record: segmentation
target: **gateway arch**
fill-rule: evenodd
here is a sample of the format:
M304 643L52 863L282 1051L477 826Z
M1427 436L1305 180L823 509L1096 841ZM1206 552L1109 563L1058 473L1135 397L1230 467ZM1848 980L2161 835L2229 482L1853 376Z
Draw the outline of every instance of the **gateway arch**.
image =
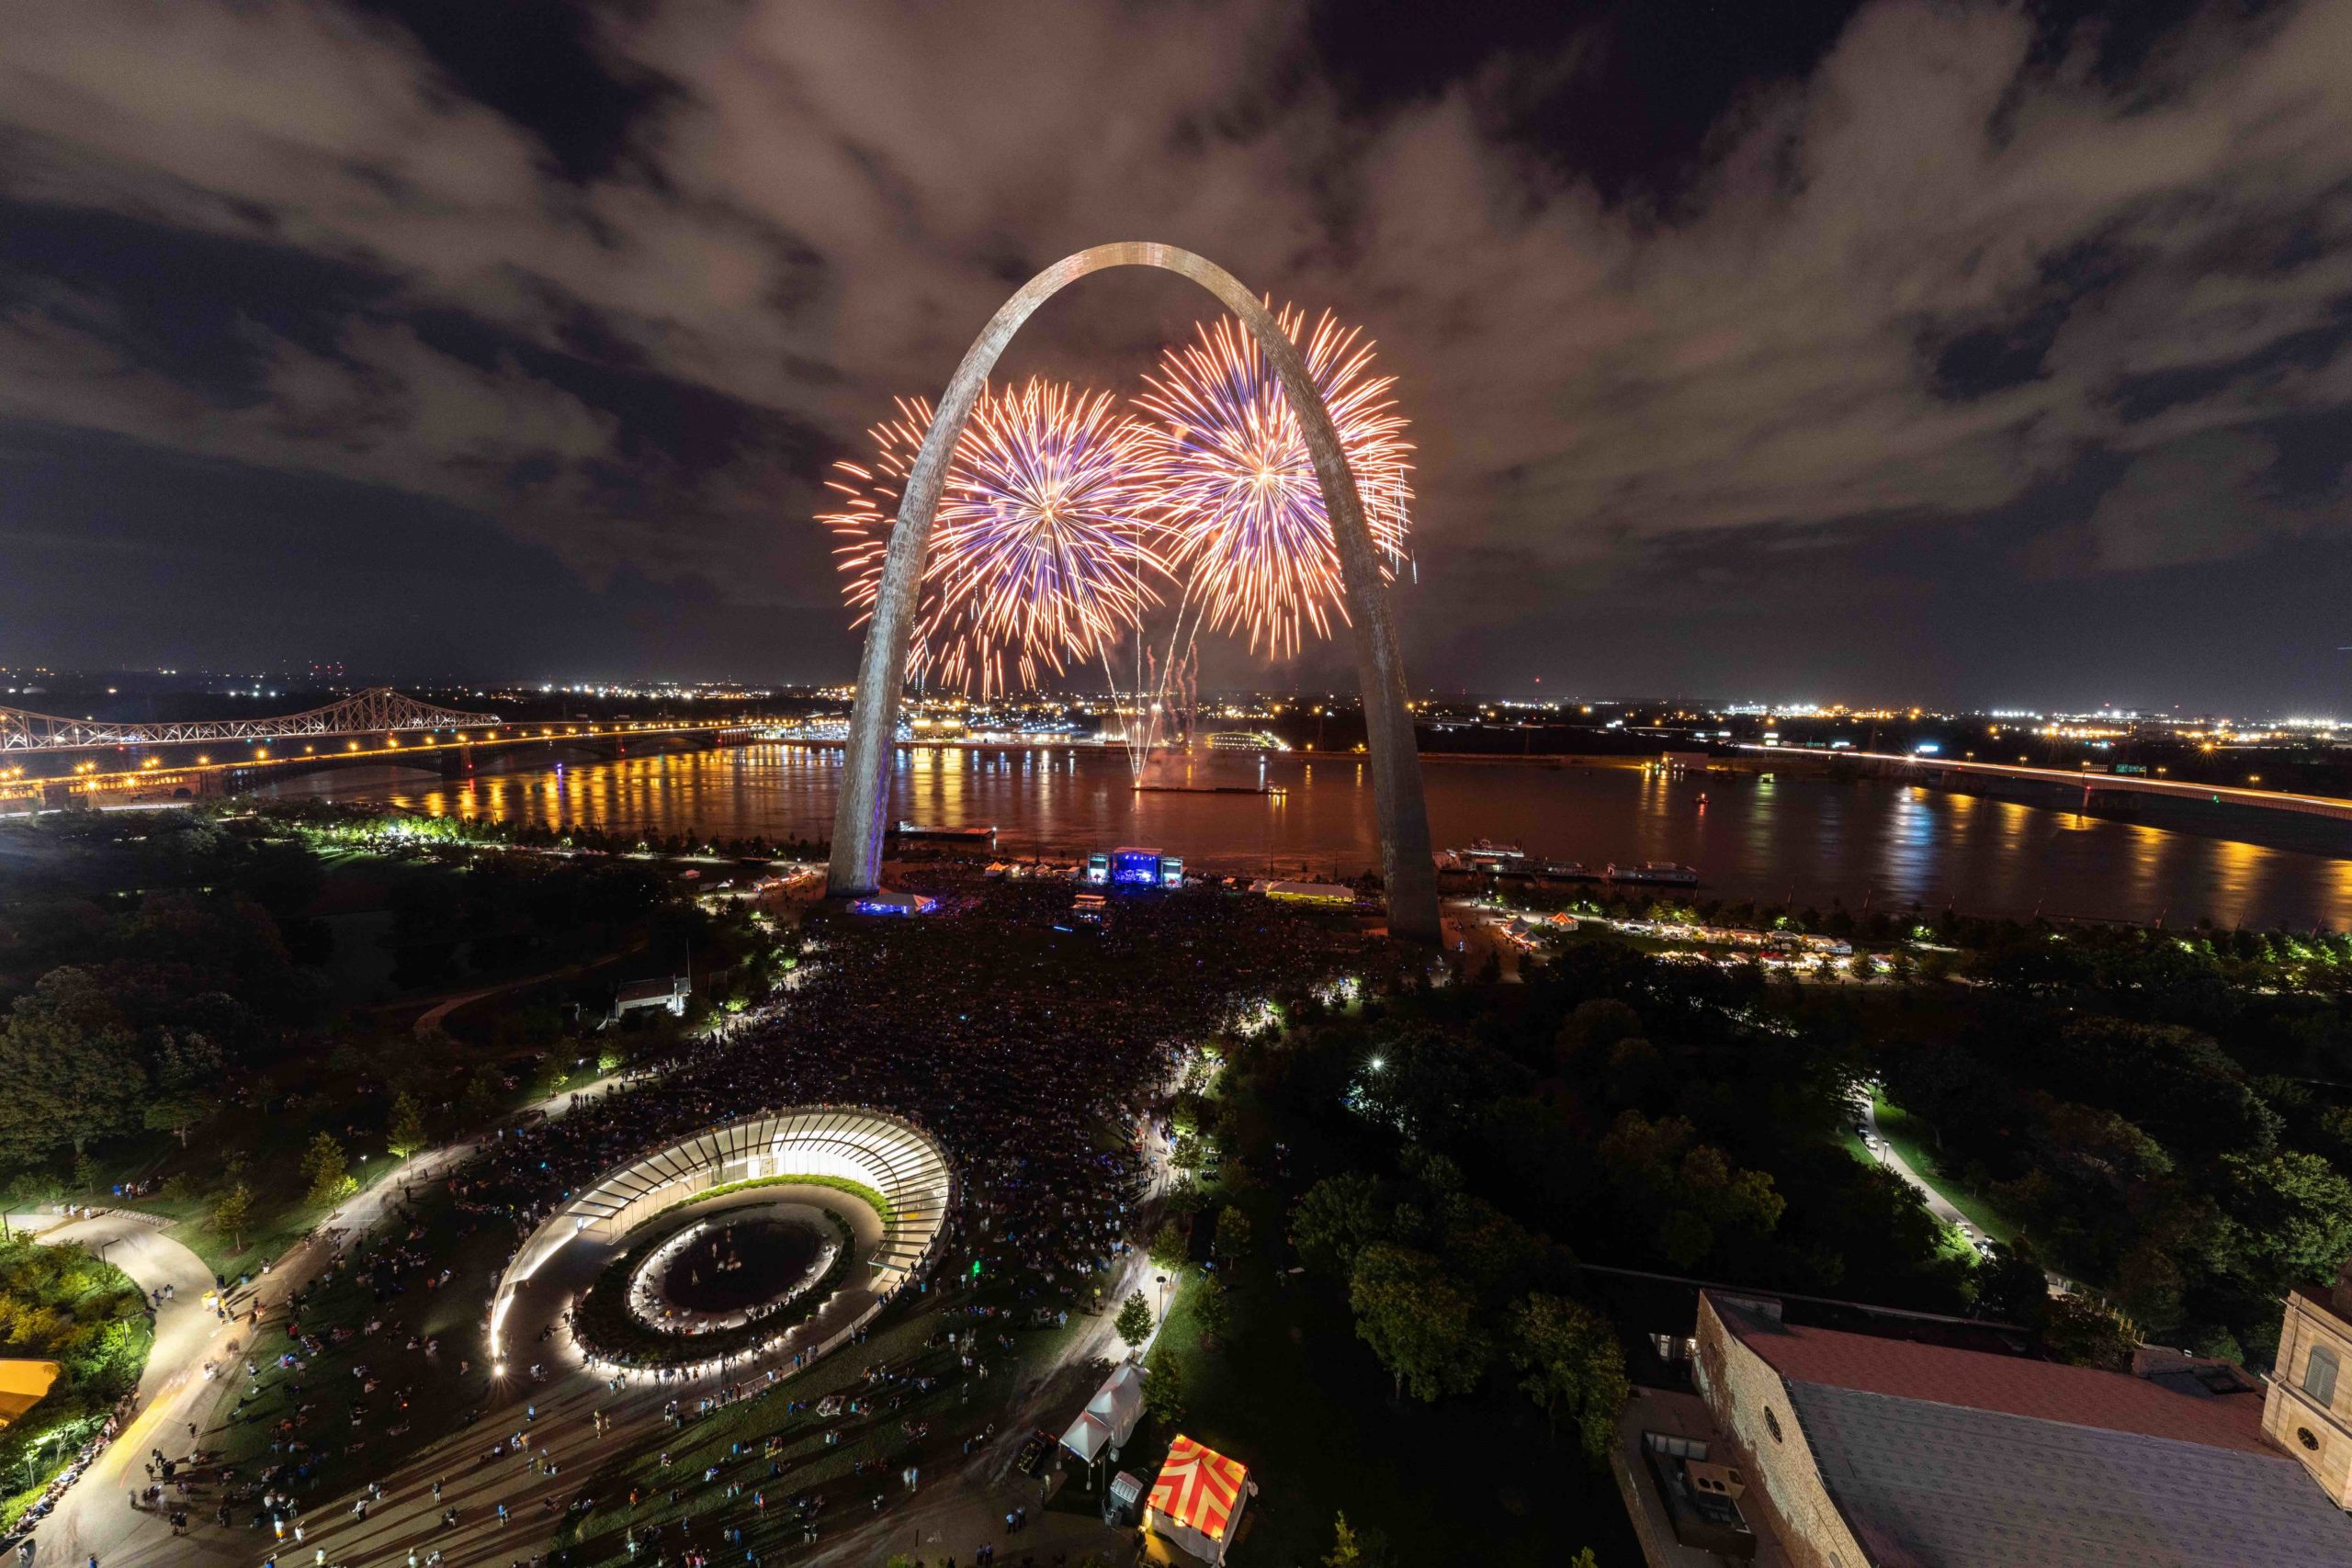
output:
M1113 267L1140 265L1172 272L1197 282L1250 328L1276 373L1305 434L1331 524L1356 656L1392 934L1431 942L1440 938L1439 907L1415 737L1388 592L1357 489L1330 418L1298 351L1260 299L1223 268L1186 250L1149 242L1094 246L1059 261L1035 276L1000 309L965 355L939 404L903 490L864 646L831 840L828 890L838 897L874 891L878 884L898 706L935 512L950 458L971 411L1006 344L1042 303L1075 279Z

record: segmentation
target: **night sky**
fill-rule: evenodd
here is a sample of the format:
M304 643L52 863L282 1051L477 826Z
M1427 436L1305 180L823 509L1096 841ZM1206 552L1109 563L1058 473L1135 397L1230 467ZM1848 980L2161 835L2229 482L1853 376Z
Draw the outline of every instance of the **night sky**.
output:
M420 676L842 678L855 660L818 511L820 476L901 393L933 395L1002 296L1039 265L1108 239L1163 239L1204 253L1261 289L1367 327L1415 424L1419 574L1400 605L1414 683L1451 690L2346 712L2352 613L2352 3L1774 4L1017 4L652 0L579 8L537 0L295 4L32 0L10 9L0 53L0 663L275 667L318 660ZM1117 273L1050 304L1004 364L1125 389L1205 299L1175 277ZM1329 649L1294 671L1221 654L1213 678L1279 685L1336 672Z

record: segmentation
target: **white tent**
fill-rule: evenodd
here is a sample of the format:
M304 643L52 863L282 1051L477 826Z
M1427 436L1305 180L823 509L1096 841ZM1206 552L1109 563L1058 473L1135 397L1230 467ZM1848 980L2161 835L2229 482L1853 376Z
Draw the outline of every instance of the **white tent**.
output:
M1113 1444L1114 1438L1109 1427L1089 1411L1080 1415L1062 1436L1060 1445L1090 1465Z
M1061 1444L1090 1465L1106 1450L1124 1445L1132 1433L1143 1409L1142 1386L1144 1372L1131 1362L1121 1365L1099 1389L1062 1437Z

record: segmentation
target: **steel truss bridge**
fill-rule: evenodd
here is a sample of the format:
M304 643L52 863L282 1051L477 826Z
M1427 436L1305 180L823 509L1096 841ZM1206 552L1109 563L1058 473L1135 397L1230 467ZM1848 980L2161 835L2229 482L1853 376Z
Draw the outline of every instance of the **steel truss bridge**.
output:
M449 709L419 701L390 687L377 687L305 712L270 717L122 724L68 718L0 707L0 753L45 753L121 747L235 741L274 741L330 737L383 736L499 727L506 722L496 716Z

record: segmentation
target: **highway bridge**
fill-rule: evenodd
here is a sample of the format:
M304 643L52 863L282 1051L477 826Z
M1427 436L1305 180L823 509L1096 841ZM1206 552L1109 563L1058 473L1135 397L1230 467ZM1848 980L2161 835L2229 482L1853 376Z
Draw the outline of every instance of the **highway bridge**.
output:
M2143 775L1950 759L1931 754L1897 754L1739 743L1732 748L1746 757L1816 764L1867 763L1873 772L1930 784L1950 784L1973 776L2046 784L2069 792L2079 791L2086 807L2097 797L2132 795L2155 795L2209 805L2238 807L2339 820L2352 820L2352 799L2240 786L2204 784Z
M522 721L435 706L388 688L373 688L334 704L287 716L123 724L0 709L0 814L83 805L97 807L160 804L239 793L271 781L329 768L390 765L463 779L483 759L541 748L560 755L597 758L746 742L758 738L760 726L739 717L591 722L569 719Z

